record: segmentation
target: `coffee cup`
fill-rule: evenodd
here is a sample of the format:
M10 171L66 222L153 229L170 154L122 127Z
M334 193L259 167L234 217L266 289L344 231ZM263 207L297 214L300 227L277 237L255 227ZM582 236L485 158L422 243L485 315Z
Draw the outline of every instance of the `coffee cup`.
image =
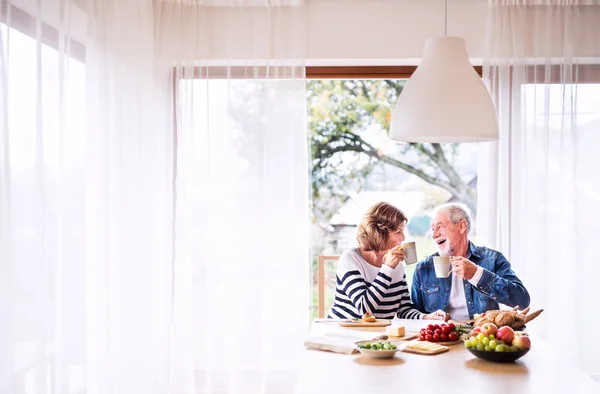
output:
M404 250L405 252L405 258L404 260L405 264L409 265L417 263L417 259L416 246L415 242L408 242L403 244L400 248Z
M445 278L449 277L452 267L450 260L450 256L433 256L433 260L436 276L438 278Z

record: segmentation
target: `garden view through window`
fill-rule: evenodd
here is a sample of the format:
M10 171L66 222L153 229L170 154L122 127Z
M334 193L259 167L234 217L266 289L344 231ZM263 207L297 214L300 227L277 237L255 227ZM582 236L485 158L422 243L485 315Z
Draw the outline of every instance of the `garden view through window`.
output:
M394 107L406 79L351 80L329 79L325 80L311 80L307 82L307 101L311 157L312 209L311 240L312 316L317 317L318 299L318 255L337 256L349 248L356 247L356 229L363 213L372 205L381 201L389 202L404 211L409 220L405 234L406 238L416 242L418 259L437 252L430 231L431 213L437 205L450 202L465 204L476 221L477 197L477 144L456 144L406 143L388 140L388 132ZM333 303L336 279L336 265L334 261L325 264L325 315ZM406 276L410 288L414 266L407 267ZM432 116L435 116L435 108L431 108Z

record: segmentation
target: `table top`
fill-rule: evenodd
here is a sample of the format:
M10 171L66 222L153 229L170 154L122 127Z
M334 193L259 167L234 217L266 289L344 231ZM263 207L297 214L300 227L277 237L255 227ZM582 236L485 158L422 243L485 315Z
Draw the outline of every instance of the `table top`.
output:
M449 352L436 355L422 355L403 352L398 352L393 359L381 360L367 358L359 354L348 355L308 349L304 351L297 392L302 393L354 393L399 392L412 393L417 392L464 393L482 391L486 394L553 393L600 393L600 384L580 370L560 360L560 352L550 348L539 338L531 335L532 345L530 352L515 362L507 364L489 362L477 358L469 352L462 343L451 346ZM333 333L351 336L357 335L357 340L371 338L381 334L386 328L343 328L338 325L327 323L313 323L310 335L325 335ZM432 322L413 320L395 320L393 324L404 325L408 331L416 331Z

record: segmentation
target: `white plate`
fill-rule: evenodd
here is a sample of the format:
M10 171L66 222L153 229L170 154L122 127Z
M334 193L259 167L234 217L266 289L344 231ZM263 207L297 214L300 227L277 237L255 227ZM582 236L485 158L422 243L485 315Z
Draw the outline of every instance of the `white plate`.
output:
M374 350L361 348L357 345L362 344L382 342L387 342L384 340L367 340L365 341L361 341L355 342L357 350L365 356L371 358L380 359L384 359L393 358L396 352L400 351L404 349L407 343L400 341L394 341L386 340L395 345L397 349L391 350Z

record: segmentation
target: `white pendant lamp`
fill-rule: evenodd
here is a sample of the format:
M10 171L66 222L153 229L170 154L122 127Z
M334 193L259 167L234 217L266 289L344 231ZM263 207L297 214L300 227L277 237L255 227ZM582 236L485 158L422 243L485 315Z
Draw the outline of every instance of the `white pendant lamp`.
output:
M470 63L463 37L445 37L427 39L423 57L419 66L407 82L400 95L393 113L390 129L390 139L408 142L470 142L498 140L498 125L495 108L488 91L478 74Z

